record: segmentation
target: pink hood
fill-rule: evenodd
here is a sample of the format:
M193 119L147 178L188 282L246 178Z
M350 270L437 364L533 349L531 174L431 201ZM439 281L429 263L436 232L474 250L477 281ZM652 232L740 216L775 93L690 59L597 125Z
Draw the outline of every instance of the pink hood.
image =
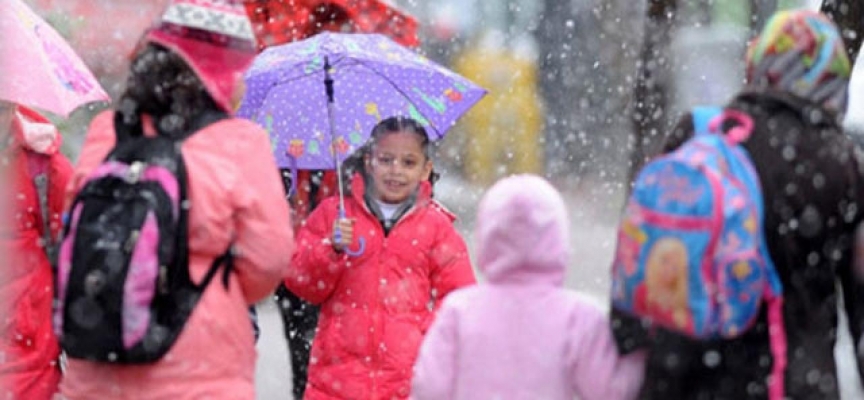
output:
M56 127L47 119L35 111L22 106L18 106L15 111L16 115L13 121L13 132L15 139L25 147L37 153L51 155L58 152L62 141L61 137Z
M575 292L561 287L568 255L568 220L563 201L559 193L541 177L524 175L504 179L492 187L481 202L476 233L480 268L488 276L488 282L455 291L447 296L423 340L415 366L412 384L412 400L464 400L487 399L530 400L571 400L576 397L585 400L629 400L635 398L643 380L644 352L635 352L625 357L619 356L612 336L608 319L603 311Z
M490 283L502 283L538 284L562 286L564 281L566 264L569 259L569 219L563 200L558 192L544 179L531 175L516 175L499 181L485 194L480 204L475 235L479 267Z

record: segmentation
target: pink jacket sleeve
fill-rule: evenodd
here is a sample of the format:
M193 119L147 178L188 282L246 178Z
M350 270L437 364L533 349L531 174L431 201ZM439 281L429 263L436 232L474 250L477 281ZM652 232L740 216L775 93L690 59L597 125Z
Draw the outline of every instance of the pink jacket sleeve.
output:
M435 400L452 398L454 389L456 365L455 366L456 352L457 313L455 309L444 304L440 309L434 322L425 336L415 363L412 381L411 400Z
M234 247L238 254L235 261L236 272L246 300L251 304L270 294L282 279L291 259L295 247L289 209L285 200L278 169L272 156L268 136L259 127L253 126L261 133L248 135L247 148L248 153L240 156L239 166L243 184L238 186L232 194L235 205L234 221L236 232Z
M333 249L330 238L337 205L334 199L327 199L312 212L298 231L297 243L298 249L293 258L285 282L286 287L300 297L314 304L319 304L328 299L334 290L343 270L344 261L348 259L346 254L338 253Z
M619 356L605 315L593 305L582 304L579 312L572 316L570 325L576 342L572 343L567 353L570 363L574 388L580 399L587 400L624 400L635 399L642 385L645 357L645 353L641 351L624 356Z

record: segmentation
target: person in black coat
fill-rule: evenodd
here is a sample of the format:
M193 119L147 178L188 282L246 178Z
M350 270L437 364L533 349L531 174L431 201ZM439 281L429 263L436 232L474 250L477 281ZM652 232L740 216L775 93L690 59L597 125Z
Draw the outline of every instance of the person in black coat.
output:
M864 157L854 141L842 132L839 124L845 111L850 64L835 26L821 15L807 10L776 13L748 54L748 85L726 107L745 112L754 120L754 132L742 146L749 152L762 186L765 209L764 229L769 252L781 278L784 294L783 315L788 344L784 379L786 397L798 400L839 400L838 372L835 367L834 352L838 323L838 302L843 302L855 348L864 335L864 284L856 278L852 266L852 246L856 227L864 218ZM768 399L768 381L774 362L769 345L767 314L764 304L756 323L738 339L698 341L661 328L647 326L634 317L613 310L612 326L620 352L625 353L644 347L650 348L640 399L756 400ZM687 114L663 142L659 153L671 152L694 134L692 116Z

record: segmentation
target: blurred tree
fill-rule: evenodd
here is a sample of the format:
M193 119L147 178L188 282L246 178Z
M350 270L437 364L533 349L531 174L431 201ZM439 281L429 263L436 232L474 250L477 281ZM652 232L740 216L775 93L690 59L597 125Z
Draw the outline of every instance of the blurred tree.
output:
M628 155L626 143L629 139L630 125L628 109L632 93L631 85L635 75L635 66L641 44L641 28L645 4L639 1L625 0L601 0L577 1L545 0L537 32L540 56L539 61L540 87L546 108L545 130L546 170L549 176L567 176L577 183L589 183L586 179L600 178L600 182L623 181L627 173L626 164L619 161Z
M672 110L673 63L670 45L675 27L684 24L694 24L694 26L706 26L712 24L715 12L712 6L717 6L710 0L647 0L647 7L642 47L637 67L637 79L633 94L633 111L631 117L633 135L629 183L638 171L655 150L656 143L652 143L656 138L672 128L671 124L675 122L675 117L670 115ZM749 28L751 37L756 35L763 27L765 22L778 7L778 0L748 0L744 5L749 4ZM838 0L842 1L858 2L859 7L864 3L859 0ZM823 0L828 2L837 0Z
M670 128L667 115L669 106L670 64L670 54L671 32L675 24L678 7L678 0L648 0L643 43L637 66L637 77L633 100L633 112L631 118L634 135L628 182L632 182L635 175L650 155L651 141Z
M835 22L841 30L842 36L850 59L854 63L859 52L864 38L864 1L860 0L823 0L821 6L820 10Z
M545 0L542 18L543 23L538 27L540 88L547 105L545 135L546 139L547 171L553 174L578 171L578 167L574 167L576 162L589 158L590 154L585 147L578 144L580 101L585 101L585 87L593 84L594 77L589 69L595 62L584 57L599 54L598 28L595 19L590 11L590 2L582 2L551 0ZM587 40L590 36L594 40Z
M755 37L762 29L768 18L774 13L777 8L778 4L777 0L750 0L750 8L751 14L749 27L750 29L750 37Z

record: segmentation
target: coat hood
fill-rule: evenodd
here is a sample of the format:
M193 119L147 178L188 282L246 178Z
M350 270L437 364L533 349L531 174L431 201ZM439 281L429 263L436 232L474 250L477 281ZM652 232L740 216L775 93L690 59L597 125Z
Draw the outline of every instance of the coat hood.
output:
M144 37L145 42L154 43L165 47L181 57L194 71L201 80L211 97L225 112L232 113L242 97L243 88L242 76L254 58L256 45L251 25L242 4L226 0L195 1L189 0L172 0L161 19L154 28L147 31Z
M16 142L21 144L21 146L36 153L51 155L59 151L62 140L58 130L49 120L35 111L22 106L18 106L15 112L15 116L12 123L12 133Z
M490 283L548 284L562 286L569 257L569 219L564 202L559 192L544 179L533 175L518 175L501 180L488 190L481 200L475 234L479 268Z

